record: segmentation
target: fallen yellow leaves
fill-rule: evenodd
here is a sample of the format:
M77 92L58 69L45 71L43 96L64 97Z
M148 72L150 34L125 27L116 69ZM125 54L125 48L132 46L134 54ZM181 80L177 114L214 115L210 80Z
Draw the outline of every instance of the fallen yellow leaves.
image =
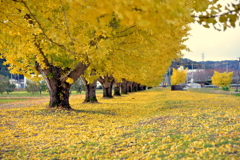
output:
M195 92L182 92L178 91L172 92L167 89L156 89L143 92L135 93L125 96L112 99L99 99L100 104L82 104L84 98L72 99L70 102L75 111L45 110L43 106L37 106L26 108L22 108L2 109L0 115L0 159L239 159L240 141L239 134L240 136L240 105L239 98L234 96L197 93Z

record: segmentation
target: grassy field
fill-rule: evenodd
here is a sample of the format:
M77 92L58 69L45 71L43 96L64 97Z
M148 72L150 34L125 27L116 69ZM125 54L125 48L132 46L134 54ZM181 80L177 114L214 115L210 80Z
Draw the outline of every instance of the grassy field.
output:
M9 94L5 93L4 94L0 94L0 98L3 98L14 97L12 98L17 97L44 97L49 96L49 93L45 91L42 92L42 94L38 93L40 92L33 93L35 94L31 93L30 93L26 91L15 91L11 92ZM75 92L75 91L71 93L73 94L78 94Z
M25 108L2 109L0 115L0 159L60 159L158 159L214 159L240 159L240 97L231 95L201 93L194 91L171 91L168 89L157 89L134 93L111 99L105 99L99 98L100 104L82 104L84 95L77 99L76 98L69 100L75 111L47 110L42 106L37 106Z
M0 99L0 103L5 103L12 102L21 101L28 100L26 99Z
M26 91L14 91L12 92L11 92L8 94L4 92L3 94L0 94L0 98L2 99L7 98L22 97L47 97L49 96L49 92L44 91L40 94L39 92L33 93L35 94L31 93L30 93ZM85 94L85 92L83 91L80 93L75 91L71 91L71 95ZM98 94L102 94L102 89L97 89L96 93Z
M192 92L204 93L217 94L224 94L233 95L237 95L240 93L236 93L235 90L236 90L235 88L231 88L230 91L225 91L220 88L190 88L188 89Z

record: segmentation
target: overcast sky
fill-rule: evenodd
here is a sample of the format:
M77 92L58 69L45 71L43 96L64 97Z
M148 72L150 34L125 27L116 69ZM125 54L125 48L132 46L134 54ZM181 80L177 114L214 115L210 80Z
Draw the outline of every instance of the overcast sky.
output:
M204 60L206 61L210 60L211 61L234 60L235 60L239 59L236 57L240 57L240 27L232 28L228 29L225 31L219 31L215 30L212 28L209 29L199 25L200 24L194 23L196 24L191 24L192 30L189 32L191 35L187 41L185 43L190 49L193 52L183 52L184 54L184 58L187 58L196 61L202 61L202 53L204 53Z

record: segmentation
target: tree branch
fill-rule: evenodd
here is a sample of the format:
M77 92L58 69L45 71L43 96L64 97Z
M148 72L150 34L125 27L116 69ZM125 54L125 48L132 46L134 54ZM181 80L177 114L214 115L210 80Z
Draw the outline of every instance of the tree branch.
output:
M122 31L116 32L117 33L122 33L132 28L136 27L136 25L134 25Z
M199 19L204 18L215 18L220 17L225 15L229 15L234 12L238 13L236 12L240 11L240 8L239 8L235 10L231 10L227 12L221 14L215 15L206 16L200 15L201 16L191 15L191 17L196 18L201 18Z

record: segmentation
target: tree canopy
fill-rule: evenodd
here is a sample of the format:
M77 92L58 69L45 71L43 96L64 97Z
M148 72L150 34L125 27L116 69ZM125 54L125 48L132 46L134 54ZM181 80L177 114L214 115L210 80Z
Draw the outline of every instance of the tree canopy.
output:
M229 72L229 73L226 72L220 73L216 71L214 71L214 74L212 78L212 84L220 87L229 87L232 81L233 72Z
M187 32L189 29L188 24L193 21L192 15L194 10L200 11L205 9L214 2L202 1L180 0L156 1L136 0L108 1L104 0L100 2L93 0L88 1L82 0L60 0L56 1L50 0L43 1L35 0L30 1L22 0L2 0L0 3L0 31L0 46L1 58L6 58L6 62L9 66L11 73L22 74L30 79L38 80L40 73L45 80L49 88L51 97L49 106L69 107L69 90L71 86L87 68L92 76L92 71L101 76L108 74L119 80L123 78L148 85L156 85L161 79L173 59L181 56L181 50L186 49L182 42L186 41Z
M178 68L180 69L174 69L173 67L173 75L171 77L171 83L172 85L176 85L179 84L184 83L186 82L187 74L187 69L183 70L185 69L182 67Z

